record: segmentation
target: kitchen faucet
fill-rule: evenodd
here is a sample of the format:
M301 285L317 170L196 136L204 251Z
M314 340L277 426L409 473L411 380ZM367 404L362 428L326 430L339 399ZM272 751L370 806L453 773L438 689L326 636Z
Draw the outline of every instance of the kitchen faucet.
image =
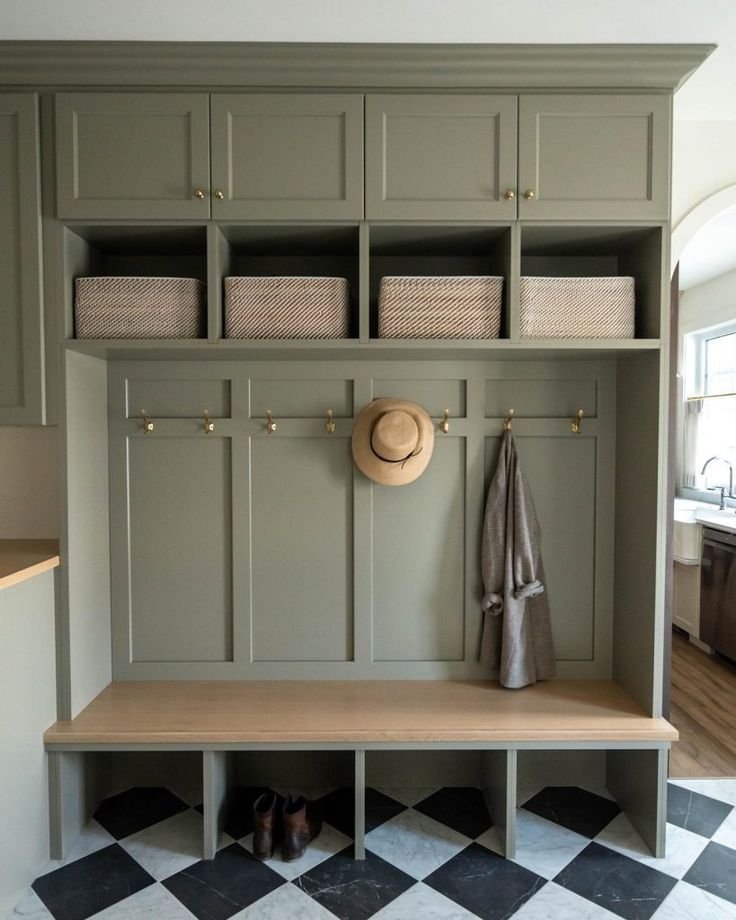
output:
M706 470L711 463L715 461L719 461L724 463L728 466L729 472L729 477L728 498L734 498L733 489L733 465L727 460L717 456L713 456L705 462L701 471L701 475L705 474ZM720 489L721 496L719 510L725 510L725 487L714 487L713 490L717 490Z

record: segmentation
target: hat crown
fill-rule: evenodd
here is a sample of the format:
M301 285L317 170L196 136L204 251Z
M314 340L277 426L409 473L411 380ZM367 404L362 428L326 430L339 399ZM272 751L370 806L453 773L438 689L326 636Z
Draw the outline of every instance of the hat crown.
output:
M401 409L393 409L382 414L376 421L371 432L371 447L378 457L391 462L396 462L406 459L415 451L419 440L419 429L416 421L410 413Z

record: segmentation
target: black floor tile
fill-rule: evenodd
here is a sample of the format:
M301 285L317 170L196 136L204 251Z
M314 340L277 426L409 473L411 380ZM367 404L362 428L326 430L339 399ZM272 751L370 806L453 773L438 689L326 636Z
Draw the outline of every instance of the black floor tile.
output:
M257 860L242 847L236 843L219 851L214 860L201 861L170 877L162 883L198 920L226 920L285 883L283 878L263 863Z
M546 884L546 880L523 867L501 857L477 843L473 843L423 880L426 884L484 920L506 920Z
M524 804L525 809L539 816L556 823L591 839L601 832L621 811L615 802L577 787L550 786L544 789Z
M354 811L355 803L353 787L344 787L335 790L322 797L320 804L323 819L343 833L351 837L354 835ZM408 809L405 805L369 787L365 794L365 828L367 833L381 825L391 818Z
M57 920L84 920L154 883L154 879L118 844L113 844L40 877L33 883L32 888Z
M711 841L685 875L683 880L695 886L730 902L736 905L736 851L728 847Z
M711 838L732 810L732 806L712 798L686 789L674 784L668 784L668 801L667 818L668 822L676 825L705 837Z
M331 857L298 878L294 883L328 910L342 920L367 920L414 884L416 880L372 853L367 852L365 861L354 861L352 847L347 849Z
M188 809L189 806L167 789L160 787L135 787L105 800L99 807L94 815L95 819L116 839L121 839Z
M553 879L556 883L627 920L649 920L678 881L674 878L596 843L592 842Z
M444 787L419 803L414 805L414 809L448 826L469 838L473 839L481 835L493 825L481 790L474 787Z

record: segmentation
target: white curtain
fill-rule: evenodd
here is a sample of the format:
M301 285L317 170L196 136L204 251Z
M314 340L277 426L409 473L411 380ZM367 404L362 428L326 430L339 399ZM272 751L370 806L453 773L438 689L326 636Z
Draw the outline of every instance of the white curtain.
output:
M701 433L705 399L689 399L686 403L684 429L685 480L684 485L690 488L698 488L699 476L702 465L700 458L703 452Z

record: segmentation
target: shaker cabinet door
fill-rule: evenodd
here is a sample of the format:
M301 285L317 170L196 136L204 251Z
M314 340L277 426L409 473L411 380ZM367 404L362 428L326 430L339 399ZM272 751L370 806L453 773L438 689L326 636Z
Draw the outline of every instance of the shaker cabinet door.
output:
M669 207L669 97L662 95L579 95L522 96L519 105L519 217L523 219L667 219Z
M514 219L516 215L515 189L516 185L517 97L483 95L417 95L375 95L366 98L366 216L370 219L428 219L432 220L493 219Z
M0 424L38 424L43 422L43 397L44 385L40 248L41 244L39 176L38 100L35 94L0 94L0 276L2 283L0 290Z
M212 137L213 217L243 219L361 219L363 215L363 97L359 94L254 94L214 95L212 99Z
M57 165L58 179L57 210L59 218L141 218L145 219L208 218L210 211L209 123L209 97L204 94L155 93L76 93L56 96Z

